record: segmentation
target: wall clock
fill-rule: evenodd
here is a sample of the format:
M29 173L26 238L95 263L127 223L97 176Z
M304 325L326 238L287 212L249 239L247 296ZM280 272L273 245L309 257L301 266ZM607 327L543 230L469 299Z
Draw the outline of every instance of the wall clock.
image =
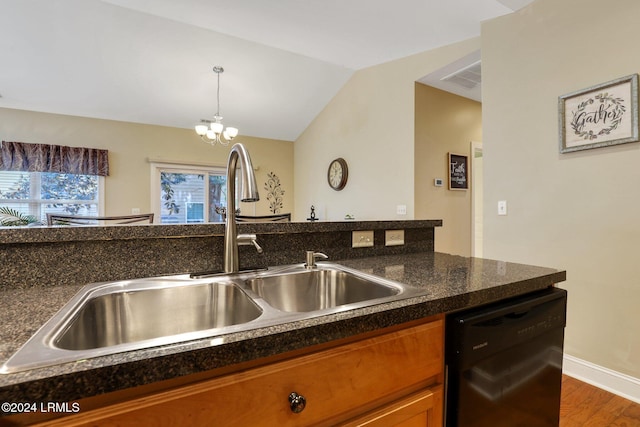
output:
M328 183L333 190L339 191L343 189L346 185L348 177L348 169L347 162L342 158L337 158L331 162L329 166L327 175Z

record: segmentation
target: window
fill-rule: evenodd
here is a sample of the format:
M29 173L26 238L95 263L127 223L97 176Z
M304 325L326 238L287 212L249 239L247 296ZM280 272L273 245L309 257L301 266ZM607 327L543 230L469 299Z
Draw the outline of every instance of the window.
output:
M22 214L31 215L46 224L46 213L60 213L78 215L99 215L104 211L101 205L104 176L109 174L108 150L45 144L35 144L12 141L0 141L0 206L15 210Z
M212 167L164 164L154 163L152 167L152 185L154 196L154 211L162 224L223 222L224 218L221 212L215 210L226 205L226 170L221 167Z
M32 215L46 224L46 213L61 213L77 215L97 215L101 212L100 197L104 179L96 175L88 175L46 172L4 171L0 171L0 205L14 209L25 215Z

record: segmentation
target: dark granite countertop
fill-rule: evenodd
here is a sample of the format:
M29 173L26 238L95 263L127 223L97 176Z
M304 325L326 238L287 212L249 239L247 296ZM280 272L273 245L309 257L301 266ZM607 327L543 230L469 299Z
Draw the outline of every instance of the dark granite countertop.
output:
M566 279L566 271L476 258L468 258L438 253L426 252L403 255L392 255L337 261L333 262L422 289L422 294L417 297L264 328L166 346L133 351L0 376L0 402L72 401L91 396L201 372L274 355L438 314L460 310L545 288ZM79 285L0 290L0 364L4 362L41 326L79 290Z

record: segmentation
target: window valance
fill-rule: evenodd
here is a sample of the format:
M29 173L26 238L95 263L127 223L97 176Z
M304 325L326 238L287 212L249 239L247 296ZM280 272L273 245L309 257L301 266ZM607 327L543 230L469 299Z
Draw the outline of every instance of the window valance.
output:
M85 174L105 176L109 175L108 150L66 146L3 141L0 145L0 170L11 171L46 172L51 172L77 174Z

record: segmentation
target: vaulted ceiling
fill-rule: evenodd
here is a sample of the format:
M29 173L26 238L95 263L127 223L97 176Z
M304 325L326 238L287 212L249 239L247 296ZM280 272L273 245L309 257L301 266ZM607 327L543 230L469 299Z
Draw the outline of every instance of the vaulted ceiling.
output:
M212 70L215 65L223 66L225 71L220 78L220 109L225 124L239 127L241 134L294 141L356 70L478 36L481 21L512 12L530 2L524 0L280 0L2 0L0 19L0 107L13 108L185 128L190 128L201 119L211 119L216 111L216 77Z

